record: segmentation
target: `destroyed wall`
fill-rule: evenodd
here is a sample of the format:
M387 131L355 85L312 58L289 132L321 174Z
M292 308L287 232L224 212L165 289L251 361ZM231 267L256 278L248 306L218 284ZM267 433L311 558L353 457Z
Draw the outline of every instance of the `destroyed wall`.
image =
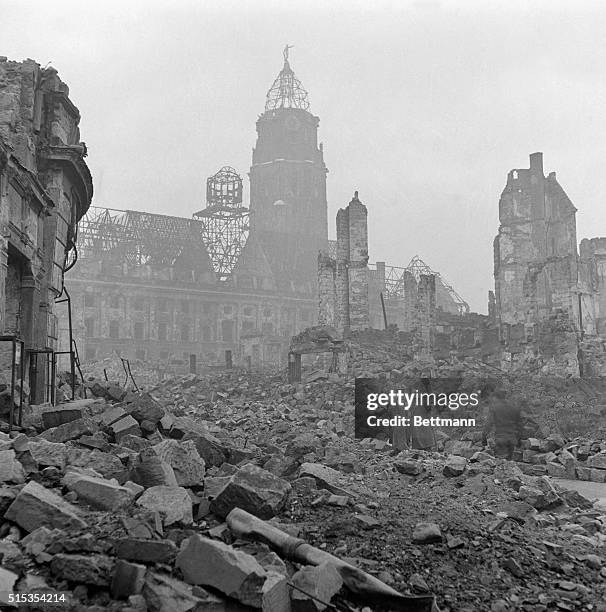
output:
M606 238L582 239L579 248L579 289L581 314L580 318L581 330L584 334L606 336Z
M347 334L351 331L360 331L368 328L370 323L369 312L369 288L367 210L358 198L356 191L347 208L338 210L336 221L337 234L336 257L332 259L325 251L318 254L319 320L320 324L333 326L342 333Z
M92 196L92 180L85 162L86 146L80 142L78 110L69 99L69 89L59 78L54 68L41 69L35 61L14 62L0 56L0 283L0 325L2 333L16 336L25 342L27 367L35 365L30 358L31 350L57 349L57 332L55 300L63 291L63 275L74 246L76 224L89 207ZM31 381L33 401L37 401L44 388L44 368L40 367Z
M495 305L497 322L508 360L540 356L544 362L552 362L551 372L578 372L576 338L579 317L577 296L578 262L576 239L576 209L556 179L555 172L544 177L542 153L530 154L530 168L510 171L499 204L499 231L494 243Z

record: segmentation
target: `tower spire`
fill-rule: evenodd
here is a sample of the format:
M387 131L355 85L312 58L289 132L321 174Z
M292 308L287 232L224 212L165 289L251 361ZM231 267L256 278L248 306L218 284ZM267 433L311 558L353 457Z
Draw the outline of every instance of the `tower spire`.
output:
M309 102L307 98L307 92L296 77L289 64L289 50L294 46L286 44L283 51L284 64L282 69L267 93L265 111L287 108L296 108L306 110L309 108Z

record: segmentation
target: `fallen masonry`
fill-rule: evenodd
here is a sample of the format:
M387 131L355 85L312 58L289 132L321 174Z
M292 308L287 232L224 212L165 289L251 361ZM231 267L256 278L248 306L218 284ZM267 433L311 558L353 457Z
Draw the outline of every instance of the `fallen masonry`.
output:
M122 400L103 398L64 413L78 418L60 424L47 418L48 429L34 411L25 421L23 433L0 436L10 478L23 469L25 483L7 479L0 488L0 509L3 514L3 573L0 579L23 593L35 574L50 588L69 591L81 610L90 612L189 609L238 609L238 605L268 610L320 610L325 604L346 601L358 611L356 585L394 591L414 610L430 610L434 595L439 610L509 608L545 610L587 605L598 611L605 594L606 509L581 493L559 487L559 477L602 477L606 447L599 430L561 434L535 426L511 460L498 458L473 430L441 430L437 450L394 449L387 440L354 440L351 383L355 369L329 382L321 376L309 383L289 384L284 371L247 372L235 370L157 380L139 375L146 392L111 392ZM360 368L406 371L406 362L383 336L379 343L356 340ZM113 425L130 416L138 426L117 440ZM548 397L549 389L537 389L537 399Z

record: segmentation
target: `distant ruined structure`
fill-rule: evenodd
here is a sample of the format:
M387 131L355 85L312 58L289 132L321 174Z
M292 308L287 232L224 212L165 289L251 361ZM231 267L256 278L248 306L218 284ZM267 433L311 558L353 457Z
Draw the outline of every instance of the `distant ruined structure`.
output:
M336 241L328 241L326 175L322 144L318 143L319 118L310 113L308 96L290 66L287 46L283 66L267 94L264 112L259 116L250 172L250 204L244 202L242 177L227 165L206 180L206 204L189 218L89 206L92 192L82 159L85 151L65 116L77 124L77 112L64 101L64 115L51 121L52 130L63 139L62 163L69 154L74 169L64 176L77 183L57 199L70 197L70 228L54 254L74 251L75 221L79 220L77 256L56 265L56 271L72 267L66 285L73 306L72 329L82 360L96 360L114 355L168 367L197 369L200 365L259 365L284 363L291 337L316 324L332 326L344 336L370 329L397 330L414 358L450 359L454 356L475 357L510 372L522 367L555 374L578 375L605 371L601 336L606 328L606 237L584 240L577 251L575 208L553 173L544 176L541 152L530 155L530 168L510 171L499 204L499 230L494 242L495 292L489 292L488 316L474 313L453 287L417 255L404 268L369 262L367 208L356 195L336 216ZM70 336L67 311L60 314L60 331L52 330L52 317L47 325L52 341ZM47 160L58 152L43 146L36 158L45 181L50 174ZM6 319L14 317L7 283ZM31 102L34 118L41 103ZM14 256L8 248L9 274ZM29 257L36 264L35 248ZM27 273L21 287L28 288Z
M495 289L493 311L503 351L503 366L516 368L532 362L537 370L544 373L570 375L596 375L606 373L604 347L600 335L604 332L606 317L604 283L604 238L584 239L577 253L576 209L557 180L555 172L544 175L542 153L532 153L529 168L510 170L499 204L500 228L494 242L494 263Z
M226 166L207 180L206 206L190 219L137 211L92 207L80 224L78 260L67 281L74 306L73 326L82 360L95 360L114 355L169 366L219 365L227 362L259 364L282 363L291 336L317 321L317 253L328 246L327 224L326 169L318 139L319 118L310 113L307 94L293 73L285 48L283 67L267 95L265 110L257 121L257 137L250 170L250 207L242 201L242 179L234 169ZM68 320L61 320L65 337Z

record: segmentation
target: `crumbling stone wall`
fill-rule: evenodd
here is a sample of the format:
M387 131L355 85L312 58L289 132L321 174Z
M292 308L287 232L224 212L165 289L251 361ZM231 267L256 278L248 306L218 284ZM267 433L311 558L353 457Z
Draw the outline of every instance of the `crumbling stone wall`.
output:
M582 240L579 247L579 295L581 315L580 320L581 331L585 334L606 336L606 238L601 237Z
M369 304L368 238L367 227L367 208L359 201L357 191L347 208L338 210L336 221L337 233L336 256L333 260L327 253L321 252L318 257L319 303L319 321L333 326L341 332L347 334L352 331L360 331L368 328L370 323Z
M56 349L57 327L55 300L62 292L64 268L75 241L75 225L89 207L92 196L92 179L85 163L86 147L80 142L78 110L69 99L69 89L60 79L55 68L42 69L35 61L14 62L0 56L0 331L15 335L24 341L27 350ZM33 386L33 401L37 401L36 392L44 386L44 368L40 368Z
M566 371L576 368L576 333L578 329L579 314L577 293L578 283L578 260L576 240L576 209L558 182L554 172L544 176L542 153L532 153L529 168L510 170L499 204L499 231L494 243L495 316L506 353L505 362L536 357L537 352L548 354L548 360L554 363L553 371L562 368Z

